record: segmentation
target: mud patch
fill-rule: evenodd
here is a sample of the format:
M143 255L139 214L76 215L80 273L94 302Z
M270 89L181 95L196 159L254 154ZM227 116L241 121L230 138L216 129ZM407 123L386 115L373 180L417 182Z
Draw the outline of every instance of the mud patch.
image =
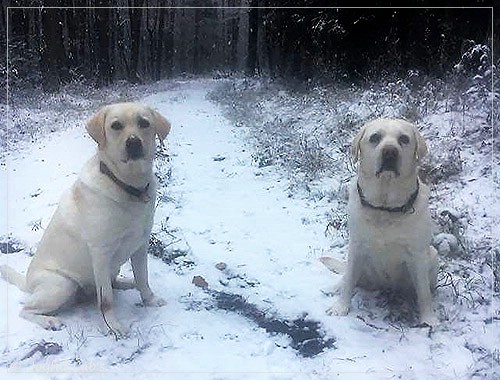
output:
M289 337L291 340L290 346L298 352L301 356L309 358L317 355L329 348L335 348L335 339L327 336L322 330L320 322L308 319L307 315L293 320L282 319L268 314L260 309L255 305L247 301L240 295L212 290L208 291L213 299L215 306L219 309L237 313L249 319L271 334L283 334Z

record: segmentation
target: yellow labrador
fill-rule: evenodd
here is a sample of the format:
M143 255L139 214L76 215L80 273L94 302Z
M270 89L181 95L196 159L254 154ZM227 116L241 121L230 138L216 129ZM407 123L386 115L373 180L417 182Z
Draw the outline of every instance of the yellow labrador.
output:
M146 106L134 103L120 103L103 107L87 122L87 131L98 144L98 151L84 166L77 181L64 194L44 234L25 276L18 273L8 266L1 266L0 271L6 279L31 295L21 311L21 316L48 329L60 329L63 325L53 314L74 300L78 291L82 290L87 294L95 294L107 328L116 336L126 335L127 329L118 322L113 311L113 288L137 288L145 306L161 306L165 304L164 300L154 295L148 284L147 259L146 251L152 226L156 192L156 182L152 169L155 150L155 135L162 141L170 130L170 123L157 112ZM116 280L121 266L130 258L135 281L125 282Z
M393 119L379 119L367 123L356 136L352 145L352 155L354 163L359 160L358 173L351 185L349 199L349 224L350 236L348 260L342 282L340 299L328 312L333 315L347 315L355 285L368 289L392 289L413 293L416 297L421 323L431 325L439 323L432 309L432 292L435 287L437 272L437 252L430 246L431 236L431 221L428 207L429 191L428 187L421 183L417 175L417 167L419 160L427 154L427 144L413 125L403 120ZM333 271L338 271L341 266L332 258L321 258L322 262Z

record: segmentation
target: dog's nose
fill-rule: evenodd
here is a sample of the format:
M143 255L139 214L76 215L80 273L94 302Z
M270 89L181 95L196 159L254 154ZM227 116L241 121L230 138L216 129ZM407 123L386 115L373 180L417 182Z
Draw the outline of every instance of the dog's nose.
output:
M376 173L377 177L383 172L393 172L397 176L399 176L399 168L400 164L399 151L397 147L391 145L387 145L382 148L381 153L381 159L380 166Z
M129 158L133 159L137 159L143 157L144 155L142 142L140 138L134 135L132 135L127 138L126 143L126 151Z
M389 147L385 147L382 151L382 156L384 161L388 161L389 162L394 161L398 158L399 154L399 152L397 148L392 146L387 146Z

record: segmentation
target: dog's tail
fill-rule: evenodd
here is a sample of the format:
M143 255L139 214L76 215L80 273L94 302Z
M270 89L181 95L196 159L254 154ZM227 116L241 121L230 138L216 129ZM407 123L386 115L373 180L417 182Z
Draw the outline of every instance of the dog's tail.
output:
M331 271L338 274L342 274L345 272L346 268L346 263L343 262L328 256L324 256L319 258L320 261Z
M26 278L25 275L21 274L11 267L7 265L0 265L0 272L3 278L10 283L16 286L21 290L25 292L27 292Z

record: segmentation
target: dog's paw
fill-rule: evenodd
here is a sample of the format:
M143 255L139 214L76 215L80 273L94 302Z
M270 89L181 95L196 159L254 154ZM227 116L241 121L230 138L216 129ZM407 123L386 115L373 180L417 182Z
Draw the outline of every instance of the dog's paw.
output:
M348 314L349 310L349 306L344 304L343 302L336 302L331 308L327 309L326 313L331 316L345 316Z
M32 312L23 308L20 314L20 317L37 324L43 328L47 330L56 331L62 330L65 325L60 319L55 316L52 316L40 314L35 314Z
M433 313L429 313L431 314L424 315L420 317L420 322L419 326L435 327L439 325L439 320L435 314Z
M47 330L58 331L62 330L62 329L65 325L59 318L52 316L45 316L42 323L42 327Z
M143 305L149 307L161 307L167 304L167 303L163 298L153 295L152 296L148 298L143 300Z

